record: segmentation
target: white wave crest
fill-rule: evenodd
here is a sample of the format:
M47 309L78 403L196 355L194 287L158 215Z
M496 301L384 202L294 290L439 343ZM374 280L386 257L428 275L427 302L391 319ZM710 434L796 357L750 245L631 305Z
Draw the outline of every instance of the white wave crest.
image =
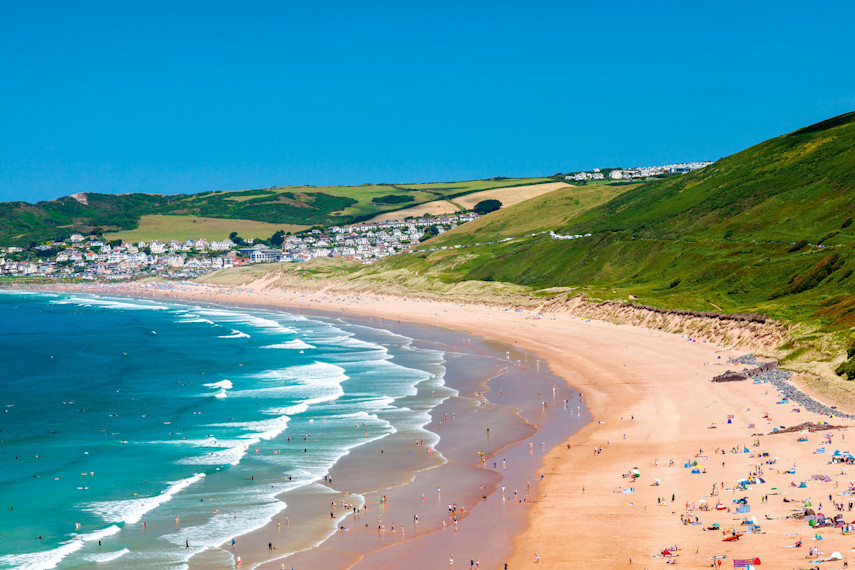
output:
M121 557L130 552L130 550L126 548L118 551L94 554L84 557L89 561L99 563L104 563L112 561L117 559Z
M276 344L260 347L266 349L311 349L316 348L315 346L307 343L300 339L296 339Z
M247 313L215 309L204 309L196 311L201 315L209 316L220 321L245 324L253 327L265 329L273 333L290 334L296 333L297 331L274 320Z
M231 338L250 338L250 335L242 332L236 329L231 329L231 334L227 335L222 335L217 338L224 338L222 339Z
M132 524L140 521L143 515L172 499L180 491L205 477L204 473L200 473L172 483L161 494L151 497L142 497L135 499L96 502L85 506L84 510L92 512L107 522Z
M56 567L65 557L82 548L88 542L94 542L121 531L120 526L113 525L85 535L73 535L73 539L52 550L16 555L10 555L0 556L0 564L12 566L19 569L28 570L43 570Z
M85 307L93 307L117 310L166 310L170 308L169 306L152 302L151 304L140 300L138 303L133 303L105 298L93 297L70 297L63 299L59 299L51 301L52 304L72 304Z

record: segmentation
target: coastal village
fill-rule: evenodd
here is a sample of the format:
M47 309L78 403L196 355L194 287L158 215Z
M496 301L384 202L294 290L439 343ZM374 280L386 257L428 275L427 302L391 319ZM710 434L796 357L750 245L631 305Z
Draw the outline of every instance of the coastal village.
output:
M566 181L583 182L597 180L641 180L666 174L681 174L700 169L713 163L709 161L696 162L679 163L656 166L647 166L625 169L621 168L605 169L596 168L591 171L584 171L563 176Z
M250 263L273 262L300 262L315 258L339 258L361 263L370 263L417 246L427 236L438 235L480 217L476 212L458 214L364 223L309 230L293 235L282 235L277 239L239 238L218 240L198 239L125 243L121 240L109 240L97 235L74 234L69 239L35 246L32 253L20 247L0 247L0 275L14 277L65 278L76 277L91 280L128 280L151 275L178 278L191 278L216 270Z
M38 278L77 278L112 281L134 279L145 276L157 276L171 278L191 278L217 270L251 263L274 262L301 262L316 258L338 258L360 263L369 264L388 256L410 250L429 237L443 233L480 217L477 213L470 211L436 216L411 217L403 220L370 221L344 226L317 228L271 238L241 238L234 233L228 238L217 240L200 236L199 239L126 242L97 235L74 234L67 240L44 243L28 248L0 245L0 276ZM564 176L568 182L585 183L592 181L641 180L664 175L690 172L712 164L709 160L624 169L597 168ZM551 236L556 239L574 239L587 236Z

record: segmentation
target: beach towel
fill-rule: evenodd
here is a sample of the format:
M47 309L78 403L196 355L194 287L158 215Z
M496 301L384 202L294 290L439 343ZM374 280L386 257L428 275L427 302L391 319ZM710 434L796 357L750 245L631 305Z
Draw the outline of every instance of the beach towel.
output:
M750 568L756 565L760 565L760 558L750 558L748 559L733 559L734 568Z

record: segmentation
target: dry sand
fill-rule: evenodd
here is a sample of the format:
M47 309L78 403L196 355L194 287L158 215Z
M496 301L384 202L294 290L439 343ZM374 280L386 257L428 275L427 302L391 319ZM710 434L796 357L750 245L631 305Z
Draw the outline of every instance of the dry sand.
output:
M837 551L849 558L855 536L843 535L840 529L820 528L821 541L804 521L787 517L801 511L802 502L785 502L811 498L814 510L834 516L831 502L844 504L846 521L855 518L849 509L854 468L828 464L834 449L847 450L845 430L807 434L808 442L796 442L798 434L763 435L774 427L830 419L799 411L791 403L780 404L773 385L748 382L712 383L708 379L725 371L727 359L742 352L657 331L558 314L538 318L534 312L369 295L347 297L331 294L195 285L126 285L124 292L205 301L317 309L434 324L514 344L547 358L552 371L584 392L594 421L548 455L542 469L545 479L527 531L517 536L509 568L652 568L670 561L692 568L710 567L714 555L727 555L723 567L733 567L733 558L759 557L768 568L808 568L812 561ZM717 522L724 529L747 530L740 521L754 515L761 532L744 534L739 541L723 542L722 530L703 530ZM736 482L761 468L766 483L739 489ZM752 512L737 515L733 500L747 497ZM683 464L697 459L703 472L694 475ZM677 546L673 560L659 556L662 549ZM622 476L635 467L642 474L636 481ZM699 525L682 524L681 515L699 518ZM831 483L811 480L813 474L830 475ZM826 562L821 568L843 568L843 562ZM713 508L719 501L727 510L699 510L705 505ZM832 444L824 443L825 434L832 435ZM455 566L467 566L458 555ZM832 420L834 424L849 425L853 422ZM823 554L808 555L813 547ZM806 480L806 488L793 487ZM619 491L632 487L631 495ZM795 466L795 474L784 472Z

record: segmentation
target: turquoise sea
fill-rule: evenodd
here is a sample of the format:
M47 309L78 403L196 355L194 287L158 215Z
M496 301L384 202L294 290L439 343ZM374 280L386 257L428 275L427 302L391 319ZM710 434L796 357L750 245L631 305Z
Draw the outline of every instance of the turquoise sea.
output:
M152 568L184 567L190 557L287 515L287 494L314 487L348 451L398 431L435 446L438 436L424 429L432 408L456 392L444 385L444 352L413 346L412 339L385 331L344 324L336 320L255 309L238 309L86 295L1 291L0 302L0 567L63 568L86 566Z

